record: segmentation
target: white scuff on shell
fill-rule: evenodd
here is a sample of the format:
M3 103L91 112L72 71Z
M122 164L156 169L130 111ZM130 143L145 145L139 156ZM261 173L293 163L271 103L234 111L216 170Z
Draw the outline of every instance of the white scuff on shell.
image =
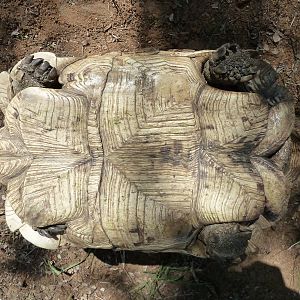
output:
M14 232L19 229L23 226L23 223L19 217L17 216L10 203L6 198L5 203L5 212L6 222L9 228L12 232Z
M5 203L5 210L6 222L9 228L14 233L17 229L25 239L34 245L38 247L46 249L53 250L58 248L60 244L60 238L59 236L57 240L53 238L49 238L41 235L30 226L30 225L23 222L21 220L17 215L13 209L9 201L6 198Z
M19 230L23 237L28 241L38 247L46 249L53 250L57 249L59 246L60 242L59 237L57 240L53 238L49 238L44 236L42 236L29 225L28 224L24 224Z

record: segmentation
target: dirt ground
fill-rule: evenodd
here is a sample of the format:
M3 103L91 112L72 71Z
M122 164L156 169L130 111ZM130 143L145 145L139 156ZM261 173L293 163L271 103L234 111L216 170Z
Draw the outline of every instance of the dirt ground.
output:
M12 1L0 0L0 70L7 70L28 53L40 51L51 51L60 55L79 56L116 50L133 51L145 48L174 49L213 49L226 42L238 42L242 47L260 50L262 57L271 63L280 74L283 82L290 90L296 100L300 101L300 2L296 0L165 0L18 0ZM4 201L0 196L0 299L124 299L254 299L300 299L300 244L300 221L299 198L292 199L288 216L277 225L265 230L258 253L233 266L179 255L167 254L150 254L123 252L79 250L63 248L56 251L46 251L33 247L19 236L10 233L5 224L3 209Z

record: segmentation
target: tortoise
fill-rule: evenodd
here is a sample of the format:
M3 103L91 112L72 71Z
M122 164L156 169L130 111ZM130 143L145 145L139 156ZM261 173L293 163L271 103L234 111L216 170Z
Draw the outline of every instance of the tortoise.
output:
M81 58L69 57L58 57L53 53L41 52L28 56L16 64L11 71L0 73L0 108L5 116L4 126L0 131L0 182L7 187L5 210L7 225L13 231L18 230L29 241L39 247L54 249L67 242L79 247L185 253L201 257L213 257L227 259L239 257L245 253L252 232L261 217L273 222L284 216L294 182L298 177L297 158L298 146L292 133L294 126L294 104L286 89L279 84L277 74L270 65L235 44L226 44L215 50L190 50L152 51L129 53L115 52Z

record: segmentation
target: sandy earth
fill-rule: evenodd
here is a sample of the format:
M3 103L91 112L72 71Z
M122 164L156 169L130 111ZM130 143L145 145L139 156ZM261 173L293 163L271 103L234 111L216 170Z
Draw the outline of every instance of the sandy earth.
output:
M0 70L8 69L26 54L39 51L51 51L60 55L79 56L117 50L132 51L148 48L171 49L204 49L215 48L226 42L238 42L242 47L260 50L262 57L270 62L279 72L284 83L299 102L300 92L300 2L296 0L259 0L255 1L247 0L171 0L102 0L98 1L86 0L24 0L8 1L0 0ZM300 239L300 222L299 197L291 200L289 215L277 225L266 230L260 241L259 252L234 266L177 255L148 254L124 252L76 250L66 248L51 252L35 248L16 235L10 233L4 222L3 207L4 200L0 200L0 299L196 299L300 299L300 245L295 245Z

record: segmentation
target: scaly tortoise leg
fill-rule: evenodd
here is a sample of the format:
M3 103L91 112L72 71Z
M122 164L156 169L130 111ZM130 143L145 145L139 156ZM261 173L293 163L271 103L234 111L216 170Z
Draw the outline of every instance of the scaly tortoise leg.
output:
M235 259L245 254L245 251L248 245L248 242L251 237L252 232L249 227L240 225L236 223L224 223L222 224L218 224L208 225L204 227L200 234L198 238L203 241L206 246L206 251L209 256L217 258L224 260L228 260Z
M214 55L206 63L204 69L204 76L210 85L226 89L231 89L239 91L246 91L260 94L267 103L273 106L280 102L290 99L287 89L281 86L277 83L278 75L271 65L262 60L251 57L248 51L242 50L240 48L237 44L231 44L227 43L217 49Z

